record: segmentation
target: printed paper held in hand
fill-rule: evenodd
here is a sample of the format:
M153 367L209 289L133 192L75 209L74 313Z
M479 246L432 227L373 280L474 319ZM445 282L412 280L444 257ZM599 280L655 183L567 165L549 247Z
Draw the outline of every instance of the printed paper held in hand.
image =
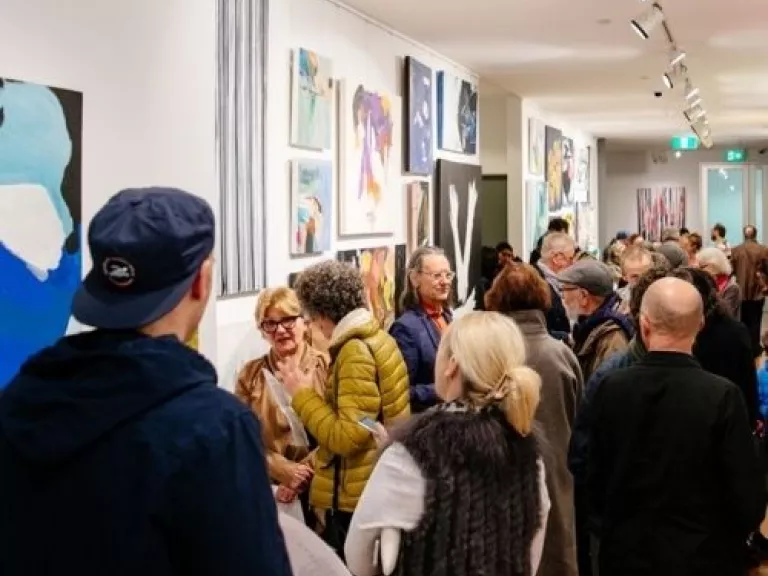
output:
M304 427L291 405L291 398L278 379L267 369L263 369L262 372L266 383L277 405L287 418L291 431L292 438L291 445L298 447L309 447L309 441Z

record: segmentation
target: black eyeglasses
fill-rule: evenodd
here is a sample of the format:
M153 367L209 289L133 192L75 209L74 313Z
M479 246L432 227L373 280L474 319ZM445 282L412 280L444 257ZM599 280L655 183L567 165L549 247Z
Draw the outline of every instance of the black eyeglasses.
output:
M275 333L280 325L286 330L290 330L294 328L300 316L289 316L291 317L286 317L279 320L264 320L260 325L261 329L266 333L271 334Z

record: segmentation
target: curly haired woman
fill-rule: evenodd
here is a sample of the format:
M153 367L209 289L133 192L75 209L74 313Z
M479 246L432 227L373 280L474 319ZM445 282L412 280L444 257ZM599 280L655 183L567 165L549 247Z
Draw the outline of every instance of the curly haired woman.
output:
M348 568L358 576L374 576L380 574L450 576L486 574L496 576L531 576L536 573L540 561L549 504L543 469L532 427L540 392L541 378L525 364L525 343L520 330L512 320L494 312L470 312L449 327L439 345L435 371L437 393L445 402L416 417L396 434L395 441L382 453L353 517L346 545ZM380 559L375 556L380 541Z
M313 385L312 375L304 371L295 359L290 358L280 365L278 373L286 389L292 397L292 407L318 445L315 461L315 473L310 486L310 504L323 516L324 538L341 556L349 522L372 470L378 449L376 434L360 424L369 420L387 425L410 414L407 370L402 356L393 338L380 328L380 324L366 307L365 288L359 271L347 264L334 261L325 261L308 268L299 277L295 289L304 310L312 321L330 341L329 349L331 364L325 394L320 394Z

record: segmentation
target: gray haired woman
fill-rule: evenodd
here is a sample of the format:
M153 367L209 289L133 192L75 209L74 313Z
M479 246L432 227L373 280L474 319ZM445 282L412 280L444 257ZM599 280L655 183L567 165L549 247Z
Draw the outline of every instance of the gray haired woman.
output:
M732 273L732 268L727 256L720 248L712 247L702 249L698 254L697 259L699 268L708 273L714 280L723 303L730 314L736 319L740 319L740 309L742 298L741 289Z
M438 399L434 389L434 367L438 346L442 335L452 320L449 304L452 283L455 275L451 270L450 263L440 248L426 246L418 248L412 255L407 266L407 286L401 300L402 314L390 329L390 333L395 340L404 358L409 374L411 407L413 412L420 412L437 403Z

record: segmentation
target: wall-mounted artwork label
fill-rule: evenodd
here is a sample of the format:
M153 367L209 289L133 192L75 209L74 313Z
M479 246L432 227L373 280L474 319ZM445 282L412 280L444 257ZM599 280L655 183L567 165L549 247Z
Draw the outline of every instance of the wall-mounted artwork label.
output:
M343 122L341 133L341 173L339 189L340 204L339 234L344 235L389 234L393 232L391 208L396 194L401 194L401 136L402 122L400 97L370 88L361 84L344 82L340 100Z
M82 93L17 81L0 79L0 279L0 389L6 386L27 358L66 334L70 319L71 301L81 279L81 215Z
M673 137L670 143L671 149L677 151L695 150L699 148L700 142L697 136L689 135L687 136L681 136Z
M433 90L433 73L432 69L409 55L405 60L405 83L406 93L405 97L407 126L407 149L405 157L406 163L406 172L425 176L431 175L433 170L433 102L432 98Z
M438 142L441 149L470 155L477 154L478 106L477 86L471 82L442 71L437 73L438 89L437 97L438 107Z
M724 160L727 162L732 162L739 163L747 161L747 151L744 149L729 149L724 152Z
M304 48L294 50L292 82L292 108L291 145L300 147L319 150L329 150L331 146L331 136L333 93L332 64L329 59Z
M291 255L317 254L330 249L331 241L332 165L331 161L302 159L293 161L293 181L291 193Z

